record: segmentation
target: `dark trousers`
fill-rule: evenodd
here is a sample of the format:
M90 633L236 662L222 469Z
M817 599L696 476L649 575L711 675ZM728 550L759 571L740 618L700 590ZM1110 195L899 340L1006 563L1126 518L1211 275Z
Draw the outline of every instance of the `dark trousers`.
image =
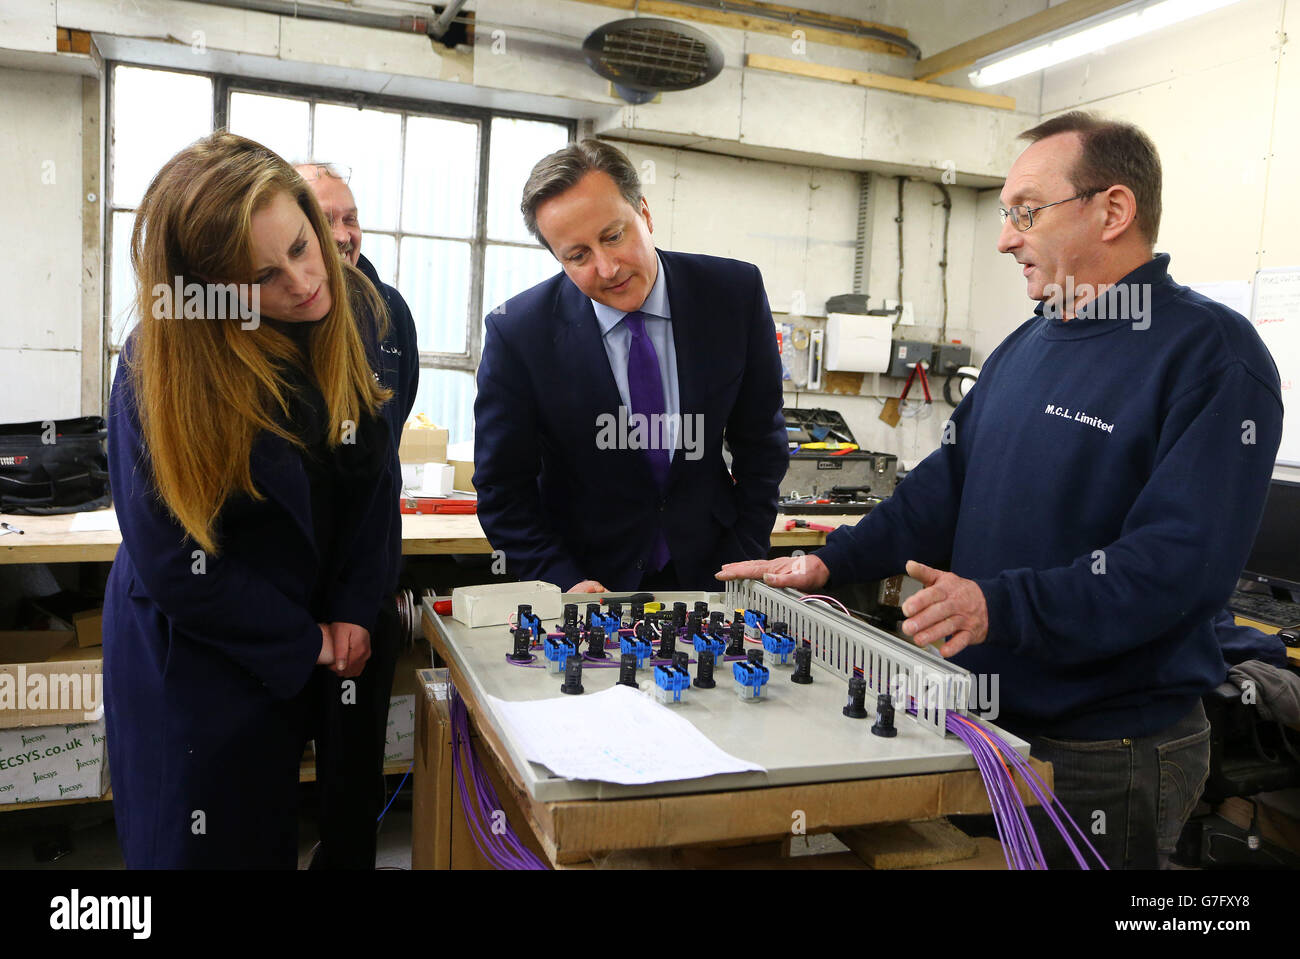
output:
M322 668L315 673L316 748L320 843L311 862L311 869L349 869L372 870L375 864L378 820L387 794L382 772L388 713L399 642L398 621L393 603L386 598L371 638L371 656L361 674L350 680L342 679Z
M1200 701L1192 711L1173 725L1147 737L1094 741L1064 740L1025 736L1034 757L1053 763L1056 795L1111 869L1166 869L1180 834L1203 790L1208 775L1210 726ZM1031 807L1030 816L1049 868L1078 868L1073 857L1041 807ZM1069 824L1065 825L1091 868L1099 868Z

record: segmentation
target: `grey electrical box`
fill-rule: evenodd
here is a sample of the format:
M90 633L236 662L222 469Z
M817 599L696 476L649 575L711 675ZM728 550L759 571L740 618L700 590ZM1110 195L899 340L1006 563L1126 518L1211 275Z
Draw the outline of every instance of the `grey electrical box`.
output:
M899 378L906 378L914 365L920 361L930 361L933 349L933 344L923 341L904 340L896 339L891 342L891 353L890 364L886 375Z
M940 375L948 375L956 372L959 367L971 365L971 347L955 343L941 343L935 345L933 349L933 357L931 361L931 371Z

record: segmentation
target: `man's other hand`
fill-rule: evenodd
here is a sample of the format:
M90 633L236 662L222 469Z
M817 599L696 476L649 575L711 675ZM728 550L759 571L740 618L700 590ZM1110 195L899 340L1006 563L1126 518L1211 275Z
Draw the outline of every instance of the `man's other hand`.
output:
M608 591L602 584L597 581L591 580L584 580L571 587L567 592L574 593L603 593Z
M915 561L909 561L906 566L907 574L922 583L924 588L903 603L902 610L908 618L902 624L902 631L921 647L945 640L938 650L947 659L969 646L984 642L987 635L988 624L986 600L977 583L946 571L937 570Z

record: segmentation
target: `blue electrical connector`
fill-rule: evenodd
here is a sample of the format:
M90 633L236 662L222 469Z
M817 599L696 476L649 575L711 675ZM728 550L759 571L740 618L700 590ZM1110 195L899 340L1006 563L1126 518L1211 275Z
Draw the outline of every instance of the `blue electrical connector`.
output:
M775 624L776 628L771 631L764 631L762 635L762 643L763 649L773 656L778 658L777 665L787 665L788 658L795 648L795 640L779 629L785 624Z
M688 668L675 665L655 665L654 670L656 699L662 704L678 703L682 701L691 684L691 679Z
M619 642L621 653L636 655L636 669L644 668L645 661L650 658L653 651L652 644L648 641L634 638L620 637Z
M754 610L748 609L744 611L745 634L747 638L754 639L758 639L766 628L767 624L767 614Z
M768 668L762 664L762 651L750 650L746 662L733 662L733 676L736 681L739 698L745 701L751 702L765 697L769 674Z
M722 662L726 647L726 643L712 635L704 636L697 633L691 638L696 652L707 651L713 652L716 663Z
M517 612L517 620L515 628L526 628L532 633L534 643L540 642L544 634L542 628L540 616L532 613L532 608L530 604L519 604Z
M547 661L547 670L554 673L563 673L568 657L579 655L577 645L562 637L547 637L544 642L543 649L544 656Z

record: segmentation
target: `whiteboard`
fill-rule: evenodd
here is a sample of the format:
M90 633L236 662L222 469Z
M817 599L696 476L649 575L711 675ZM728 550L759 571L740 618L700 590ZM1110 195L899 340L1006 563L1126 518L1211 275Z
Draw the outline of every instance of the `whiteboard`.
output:
M1300 378L1300 266L1260 269L1255 276L1251 317L1257 331L1270 351L1279 372L1284 410L1282 439L1277 458L1277 464L1300 467L1300 402L1295 387Z

